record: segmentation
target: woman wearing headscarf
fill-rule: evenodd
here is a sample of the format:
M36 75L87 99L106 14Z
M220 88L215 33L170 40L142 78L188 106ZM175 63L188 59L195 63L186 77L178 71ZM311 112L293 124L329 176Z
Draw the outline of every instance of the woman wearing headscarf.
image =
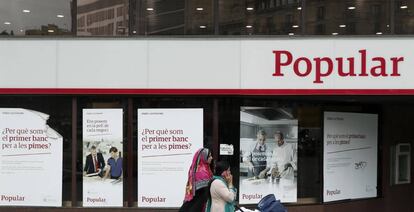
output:
M210 194L208 200L206 208L206 212L235 212L235 200L237 192L233 185L233 177L230 170L230 166L228 162L224 161L221 161L216 164L215 168L215 172L212 180L209 187Z
M210 165L212 161L212 156L210 151L206 148L202 148L197 151L194 156L192 163L188 172L188 178L186 186L184 202L179 211L182 212L203 212L208 198L208 185L213 175L211 170Z

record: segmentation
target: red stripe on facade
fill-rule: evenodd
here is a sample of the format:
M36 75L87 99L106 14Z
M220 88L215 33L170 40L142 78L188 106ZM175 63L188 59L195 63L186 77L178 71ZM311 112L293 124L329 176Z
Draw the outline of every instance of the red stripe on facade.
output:
M414 95L414 89L106 89L84 88L9 88L0 88L0 94L19 94L26 95L30 94L37 95L43 94L78 95L98 94L107 95L111 94L130 95L205 95Z

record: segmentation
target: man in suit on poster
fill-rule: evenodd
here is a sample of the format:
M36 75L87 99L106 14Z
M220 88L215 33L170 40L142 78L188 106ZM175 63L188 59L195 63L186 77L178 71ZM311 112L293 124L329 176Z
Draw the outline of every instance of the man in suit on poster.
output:
M98 173L98 175L102 177L103 175L102 169L103 170L104 170L105 164L104 158L102 154L103 153L98 153L95 146L92 146L90 149L90 154L86 156L86 158L84 170L84 175Z

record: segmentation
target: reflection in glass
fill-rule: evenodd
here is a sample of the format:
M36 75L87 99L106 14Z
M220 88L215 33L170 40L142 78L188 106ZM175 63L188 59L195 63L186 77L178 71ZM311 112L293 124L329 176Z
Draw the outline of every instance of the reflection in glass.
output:
M378 35L390 33L390 25L389 21L390 17L389 8L389 0L349 0L345 1L341 0L307 0L305 9L306 11L305 15L306 25L306 34L315 35Z
M121 36L136 35L140 36L159 35L280 35L380 35L393 33L398 34L414 34L414 0L248 0L0 0L0 36L25 36L29 35L40 36L72 35L83 36Z
M131 35L181 35L188 34L192 35L203 34L210 34L213 32L214 28L212 20L213 9L211 0L131 0Z
M219 26L221 35L291 35L300 34L301 30L301 15L302 9L300 0L246 0L242 1L238 0L219 0Z
M395 33L398 34L414 34L414 0L396 0L394 5L395 21Z
M124 36L128 35L128 8L129 0L77 0L77 36Z
M71 15L73 11L71 11L72 0L0 0L0 36L23 36L27 35L44 36L50 35L54 36L59 35L72 35L72 28Z

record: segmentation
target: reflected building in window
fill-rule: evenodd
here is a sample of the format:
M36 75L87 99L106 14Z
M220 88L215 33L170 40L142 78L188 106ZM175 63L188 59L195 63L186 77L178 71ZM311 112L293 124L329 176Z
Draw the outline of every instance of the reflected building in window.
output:
M253 15L255 14L253 6L254 4L254 0L241 1L233 0L219 0L219 30L221 35L236 35L249 34L247 33L253 30L251 28L254 23L255 16ZM245 6L252 8L252 10L246 11ZM249 26L248 29L244 27Z
M398 34L414 34L414 0L397 0L399 1L395 1L394 5L395 21L395 33Z
M391 32L390 21L390 0L308 0L304 1L298 0L247 0L243 1L233 0L219 0L219 22L220 34L225 35L294 35L298 34L317 35L363 35L388 34ZM403 21L398 21L401 25L400 29L408 31L413 29L414 22L407 21L412 14L409 9L396 15L397 22L400 16ZM406 9L410 7L407 3L403 3L399 2L395 7L399 10Z
M340 0L308 0L306 3L306 11L305 15L306 25L306 34L313 35L365 35L386 34L390 33L390 23L389 0L350 0L346 1Z
M231 1L220 1L219 9L220 11L220 34L227 35L286 35L290 33L295 33L300 32L301 10L301 0L251 0L241 1L233 0Z
M180 35L184 34L185 24L184 25L185 11L185 1L181 0L149 0L145 1L145 6L142 11L144 17L145 25L144 23L145 31L145 35L172 35L176 34Z
M132 34L143 35L180 35L184 34L185 30L184 18L185 18L185 0L131 0L131 30Z
M57 26L58 25L51 24L47 24L49 25L42 25L40 29L28 29L25 31L25 35L46 36L44 35L68 35L68 36L72 35L72 32L67 30L68 29L62 29Z
M131 34L142 35L182 35L189 34L187 35L202 34L210 34L214 31L213 18L213 8L211 0L135 0L130 1L131 13Z
M77 0L77 36L124 36L128 35L128 8L129 0Z
M186 34L205 35L210 34L214 34L214 30L215 30L213 18L214 16L214 10L213 1L209 0L186 0L186 13L185 20Z
M263 0L254 2L257 8L258 19L257 22L257 34L274 34L281 35L296 34L300 34L301 26L301 2L298 0Z

